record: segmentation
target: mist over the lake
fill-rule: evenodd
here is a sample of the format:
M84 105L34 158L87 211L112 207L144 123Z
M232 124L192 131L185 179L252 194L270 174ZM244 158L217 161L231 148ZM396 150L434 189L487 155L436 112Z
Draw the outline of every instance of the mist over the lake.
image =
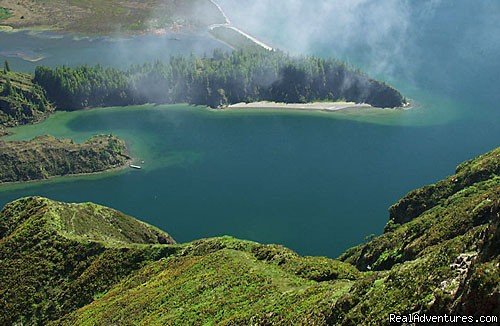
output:
M219 0L233 23L265 40L273 46L295 53L302 54L307 53L338 57L352 63L377 76L389 80L400 79L413 84L421 84L423 78L416 76L421 69L438 70L439 74L433 74L434 83L438 83L448 89L460 87L464 77L456 78L456 64L475 65L481 59L481 66L488 65L487 69L481 70L482 78L492 79L499 64L493 57L500 49L500 41L497 36L500 31L500 5L498 1L490 0L473 2L465 0L452 1L432 0L417 1L397 0L370 1L366 0L317 0L309 1L297 0L285 1L261 0L251 1ZM430 45L424 40L430 36L434 38L435 44ZM470 73L466 78L480 78L476 74Z

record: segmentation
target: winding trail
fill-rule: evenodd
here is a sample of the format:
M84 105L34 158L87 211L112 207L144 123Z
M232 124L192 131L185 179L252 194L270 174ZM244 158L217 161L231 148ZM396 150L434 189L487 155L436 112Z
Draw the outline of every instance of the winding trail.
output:
M245 32L234 26L233 25L220 5L214 0L210 0L211 3L216 6L221 13L225 20L225 23L219 24L214 24L209 26L209 30L212 30L220 27L232 29L253 42L259 46L260 46L269 51L275 51L273 50L275 49L270 46L259 40L253 36Z

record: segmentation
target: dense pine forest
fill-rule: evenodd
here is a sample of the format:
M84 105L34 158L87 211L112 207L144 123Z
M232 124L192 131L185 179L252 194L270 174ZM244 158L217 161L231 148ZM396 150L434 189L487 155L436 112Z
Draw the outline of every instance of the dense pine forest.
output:
M386 84L372 79L360 72L336 60L313 57L293 57L282 52L274 52L247 49L228 53L217 50L211 56L199 57L194 56L180 57L173 57L167 62L158 62L132 66L126 71L99 66L61 67L53 69L41 66L36 69L34 81L45 89L48 97L59 109L74 110L87 107L112 106L151 103L163 104L174 103L188 103L196 105L206 105L214 108L242 102L271 101L290 103L320 101L337 101L341 100L370 104L375 107L400 107L405 103L405 99L397 90Z

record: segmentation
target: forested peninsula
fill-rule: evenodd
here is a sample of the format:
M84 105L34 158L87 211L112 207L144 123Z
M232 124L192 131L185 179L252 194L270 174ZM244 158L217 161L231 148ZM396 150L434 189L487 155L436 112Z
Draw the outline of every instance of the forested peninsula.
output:
M282 246L261 244L228 237L204 239L178 245L167 233L114 210L94 204L66 204L39 197L24 198L6 205L0 213L0 288L0 324L59 325L168 325L172 324L263 325L389 325L390 313L405 316L414 313L441 316L471 316L473 322L478 316L499 316L499 282L500 147L486 154L460 165L456 174L438 183L411 192L391 208L391 221L383 234L347 251L337 260L324 257L304 257Z
M208 106L215 108L242 102L268 101L290 103L303 103L317 101L344 101L369 104L375 107L386 108L402 107L407 101L395 88L375 80L337 60L314 57L294 57L279 51L269 51L262 49L245 49L228 53L216 49L211 56L199 57L193 56L173 57L167 62L157 62L134 66L126 70L121 70L99 66L63 67L54 68L38 67L35 72L34 82L45 90L48 97L58 109L73 110L89 107L126 105L150 103L162 104L185 103Z
M233 104L265 101L289 103L329 102L343 101L368 104L374 107L385 108L403 107L407 100L394 88L382 82L377 81L337 60L312 57L294 57L279 51L269 51L255 48L228 52L217 50L210 56L199 57L195 56L173 57L167 62L156 62L133 66L126 70L99 66L61 67L53 68L38 66L33 75L11 71L7 61L0 75L0 125L7 127L38 122L42 120L55 110L76 110L93 107L136 105L148 103L163 104L185 103L220 108Z

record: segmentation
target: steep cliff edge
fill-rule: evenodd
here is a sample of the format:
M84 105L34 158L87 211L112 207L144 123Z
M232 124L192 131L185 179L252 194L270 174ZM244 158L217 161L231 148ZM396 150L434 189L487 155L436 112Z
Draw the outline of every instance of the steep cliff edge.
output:
M305 325L340 324L344 325L387 324L390 313L403 314L499 315L499 264L500 176L489 168L499 164L498 148L491 152L460 166L456 177L464 181L460 190L432 193L433 199L420 194L420 202L434 203L410 218L402 216L406 223L389 225L383 235L349 250L337 260L321 257L303 257L281 246L260 244L228 237L200 240L184 244L174 244L168 235L115 211L91 204L76 205L59 203L41 198L27 198L8 204L0 214L0 283L5 285L0 290L1 324L17 323L66 325L135 324L161 325L168 324L301 324Z

